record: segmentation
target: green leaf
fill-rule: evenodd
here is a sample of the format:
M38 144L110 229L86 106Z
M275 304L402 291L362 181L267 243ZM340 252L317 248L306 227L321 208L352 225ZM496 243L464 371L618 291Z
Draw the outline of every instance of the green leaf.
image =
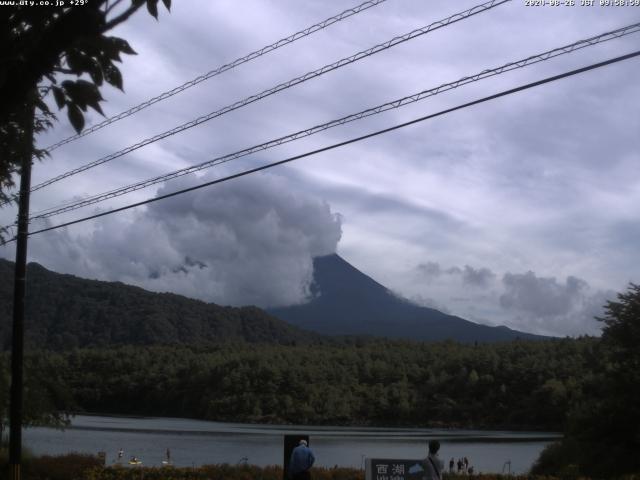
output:
M67 81L63 82L63 87L71 102L75 104L85 112L88 104L92 106L103 99L96 85L86 80L78 80L76 81Z
M100 105L98 104L100 103L92 103L88 105L90 106L104 117L105 116L103 111L102 110Z
M115 47L121 52L127 54L133 55L137 55L137 52L135 52L127 41L121 38L115 37L110 37L110 40Z
M104 72L105 80L110 84L123 91L123 83L122 76L118 68L111 64L107 68Z
M85 80L79 80L75 82L75 88L86 100L86 104L90 101L98 101L103 99L99 90L96 85L92 83Z
M74 49L70 49L67 53L66 57L67 65L75 74L80 75L85 69L86 62L82 55L78 51Z
M100 65L97 60L91 58L91 66L89 70L89 74L92 80L99 88L103 83L103 74L102 69Z
M82 110L85 111L87 105L91 107L95 110L104 115L98 103L103 99L101 93L95 84L84 80L79 80L75 83L74 88L75 100Z
M122 39L115 37L104 37L101 47L102 52L103 56L111 60L117 61L121 61L120 54L123 49Z
M63 90L59 87L53 86L52 89L54 98L59 109L62 109L66 103L65 96Z
M68 111L68 117L70 122L78 134L82 131L85 122L84 117L78 106L75 104L71 103L67 105Z
M147 0L147 9L152 16L157 19L158 19L158 11L157 6L158 0Z
M104 114L99 103L99 100L95 99L96 98L92 98L87 100L87 105L94 109L95 110L99 113L104 116ZM102 98L99 99L102 100Z
M35 106L43 112L44 114L51 113L50 110L46 104L46 103L43 102L42 99L38 98L35 102Z

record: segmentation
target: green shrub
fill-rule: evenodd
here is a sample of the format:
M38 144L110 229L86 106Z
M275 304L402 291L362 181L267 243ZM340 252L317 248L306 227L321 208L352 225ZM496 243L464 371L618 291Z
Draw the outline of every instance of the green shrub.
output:
M239 466L224 464L217 465L207 465L195 468L155 467L128 468L119 466L95 468L86 472L83 480L139 480L143 478L147 480L274 480L282 480L282 468L278 466L259 467L248 465ZM347 468L313 468L312 473L313 480L364 480L364 471Z
M72 453L59 456L48 456L34 457L28 452L24 452L21 471L23 480L84 480L85 474L88 470L101 465L101 461L95 456L84 454ZM9 478L10 474L8 459L8 454L6 450L0 450L0 478Z

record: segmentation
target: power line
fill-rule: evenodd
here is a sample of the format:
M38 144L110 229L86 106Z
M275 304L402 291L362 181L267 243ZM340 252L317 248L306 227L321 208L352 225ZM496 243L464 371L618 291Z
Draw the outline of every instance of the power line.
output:
M453 112L538 86L609 65L639 56L640 50L634 52L574 70L533 82L476 100L390 127L328 146L255 168L188 188L104 212L85 217L61 224L30 232L29 236L65 227L126 210L203 188L244 176L307 157L361 141L370 138ZM4 243L8 243L15 240L14 238Z
M31 220L47 218L133 192L156 184L228 162L242 157L300 139L320 132L335 127L407 105L444 92L487 78L544 61L590 46L640 31L640 22L607 32L538 54L491 69L487 69L473 75L464 77L456 81L448 83L374 107L319 125L303 130L257 145L192 166L181 169L87 198L43 210L32 215Z
M168 91L162 93L140 104L120 113L86 129L80 133L69 137L47 147L44 149L50 152L61 146L81 138L140 111L156 103L171 97L204 81L287 45L312 34L329 26L382 3L387 0L369 0L355 7L351 8L304 29L253 52L214 69Z
M162 133L141 141L133 145L45 181L32 187L31 192L35 191L56 182L113 160L147 145L171 136L220 116L307 81L395 46L449 25L486 11L513 0L493 0L476 6L400 36L395 37L388 41L357 53L285 82L222 108L218 110L202 116Z

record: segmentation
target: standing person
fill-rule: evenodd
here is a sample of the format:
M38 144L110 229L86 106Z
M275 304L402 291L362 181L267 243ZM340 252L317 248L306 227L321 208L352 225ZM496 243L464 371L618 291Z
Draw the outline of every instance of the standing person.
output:
M306 440L300 440L298 446L293 449L290 460L288 470L292 480L310 480L311 478L309 471L315 461L315 457L311 449L309 448Z
M442 472L444 467L444 463L438 456L438 452L440 448L440 442L436 440L430 440L428 446L428 455L423 462L424 473L423 480L442 480Z
M454 469L455 462L453 457L452 456L449 462L449 473L453 473L453 469Z

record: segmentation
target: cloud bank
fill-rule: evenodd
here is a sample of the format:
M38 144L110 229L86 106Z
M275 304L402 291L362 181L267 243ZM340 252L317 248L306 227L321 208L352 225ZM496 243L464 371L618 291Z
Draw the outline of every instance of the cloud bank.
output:
M418 292L410 297L413 301L422 305L436 308L440 305L449 305L448 312L483 323L503 324L515 329L551 335L570 336L585 334L599 335L601 324L594 318L603 315L603 307L607 300L615 299L615 291L592 288L586 280L570 275L563 281L550 277L538 276L535 272L515 273L507 272L500 276L486 267L459 266L443 267L437 262L429 261L417 265L412 274ZM440 299L436 303L433 298Z
M147 209L128 216L107 216L96 222L92 231L72 236L67 231L55 232L50 236L34 237L31 250L34 258L55 270L72 273L83 277L122 281L156 291L169 291L225 305L257 305L263 307L304 302L309 296L313 257L333 253L341 236L341 217L332 212L329 205L306 193L286 185L282 177L264 173L151 204ZM179 189L195 183L192 179L171 183L171 189ZM166 186L159 190L158 196L172 191Z

